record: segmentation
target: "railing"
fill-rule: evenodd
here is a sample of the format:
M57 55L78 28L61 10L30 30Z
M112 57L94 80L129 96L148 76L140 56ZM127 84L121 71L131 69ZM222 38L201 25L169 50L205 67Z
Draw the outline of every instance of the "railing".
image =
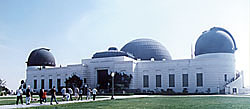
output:
M240 73L236 73L236 76L231 79L228 81L227 82L224 86L225 86L231 83L236 80L240 77Z

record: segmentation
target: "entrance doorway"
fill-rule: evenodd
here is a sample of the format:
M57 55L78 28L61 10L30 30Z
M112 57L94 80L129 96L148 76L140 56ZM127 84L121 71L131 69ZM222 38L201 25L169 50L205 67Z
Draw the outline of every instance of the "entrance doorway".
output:
M99 89L108 89L108 84L109 80L108 75L108 70L107 69L105 70L97 70L97 84L99 85Z
M237 88L233 88L233 94L237 94Z

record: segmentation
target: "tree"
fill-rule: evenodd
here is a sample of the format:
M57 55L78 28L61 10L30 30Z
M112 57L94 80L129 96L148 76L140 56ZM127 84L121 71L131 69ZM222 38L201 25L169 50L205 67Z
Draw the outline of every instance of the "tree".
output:
M4 95L2 94L1 93L2 91L6 92L4 93L5 95L10 92L8 88L6 86L6 81L2 79L0 79L0 91L0 95Z
M0 79L0 92L3 90L6 84L6 81L2 79Z
M67 81L65 81L66 87L71 88L73 88L78 87L78 88L82 86L83 82L83 80L79 77L76 75L74 75L72 76L65 80Z
M1 87L6 85L6 81L2 79L0 79L0 85Z
M116 72L114 78L115 88L116 90L120 90L129 89L129 86L133 77L132 76L130 73L128 76L128 74L121 72ZM109 82L112 86L112 78L110 74L109 77Z

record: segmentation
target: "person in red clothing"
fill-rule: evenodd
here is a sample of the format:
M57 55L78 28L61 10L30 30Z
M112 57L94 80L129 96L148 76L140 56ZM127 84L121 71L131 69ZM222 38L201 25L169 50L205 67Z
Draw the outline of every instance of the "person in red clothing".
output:
M44 91L43 94L42 98L45 103L46 103L47 99L46 101L47 93L48 92Z

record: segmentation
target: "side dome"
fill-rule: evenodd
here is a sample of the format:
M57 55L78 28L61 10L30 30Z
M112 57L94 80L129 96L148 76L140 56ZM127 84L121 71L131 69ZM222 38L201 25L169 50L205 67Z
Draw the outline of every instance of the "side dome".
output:
M235 41L232 35L226 30L222 28L217 27L213 27L215 28L212 28L208 31L203 32L201 36L200 36L196 42L195 49L195 56L196 56L209 53L233 53L237 50Z
M40 49L36 49L31 52L28 59L27 66L56 66L55 61L55 59L51 52L48 51L51 49L43 48L38 48Z
M172 59L169 53L165 47L160 43L154 40L150 39L146 39L142 38L144 39L137 39L132 41L128 43L124 46L122 47L121 51L123 51L133 55L136 59L147 60L151 60L151 58L154 58L156 60L164 60L162 59L170 60Z

